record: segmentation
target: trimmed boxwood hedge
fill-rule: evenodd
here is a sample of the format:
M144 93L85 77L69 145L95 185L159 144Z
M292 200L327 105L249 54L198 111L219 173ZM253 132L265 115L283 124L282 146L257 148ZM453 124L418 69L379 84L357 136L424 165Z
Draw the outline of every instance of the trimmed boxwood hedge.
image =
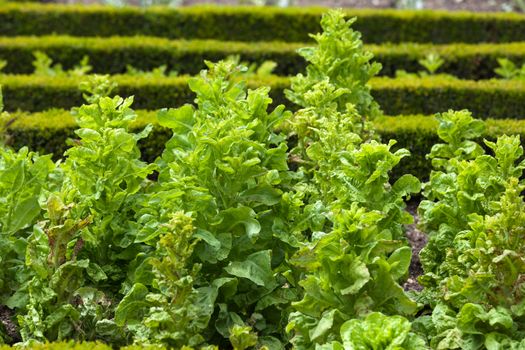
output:
M450 109L469 109L476 117L525 119L525 81L513 81L491 80L474 81L440 78L435 77L423 79L401 79L379 78L372 80L372 94L386 114L391 115L426 114L438 113Z
M430 114L450 109L469 109L477 117L503 118L508 117L525 120L525 82L495 80L473 81L439 78L434 77L425 79L404 79L376 78L372 80L372 94L387 115ZM45 77L5 75L0 77L0 83L3 87L6 109L12 111L19 109L27 111L40 111L52 108L70 108L83 102L78 86L78 78L51 78ZM167 107L174 107L193 102L194 96L187 86L187 77L165 78L144 78L125 76L115 76L114 80L118 83L117 93L123 96L136 96L135 103L136 108L150 110ZM275 104L284 104L294 109L294 106L284 98L283 90L289 87L289 78L272 76L248 81L248 87L271 86L270 94Z
M474 80L491 78L497 76L493 70L499 66L497 59L502 57L507 58L513 61L517 64L525 63L525 42L513 43L496 44L492 43L478 44L449 44L439 45L417 44L410 43L374 45L366 46L375 54L375 60L382 63L383 68L380 74L390 76L395 74L396 69L404 69L410 72L420 71L425 69L417 62L430 53L438 53L445 61L437 73L445 73L453 75L463 79L470 79Z
M88 55L94 72L114 74L124 73L128 64L143 70L148 70L161 65L167 65L168 69L188 74L195 74L205 67L204 60L216 61L235 54L240 55L243 60L260 63L265 60L272 60L278 63L275 73L279 75L293 75L305 70L305 61L295 52L298 48L308 46L308 43L262 42L253 43L216 41L212 40L171 40L163 38L142 37L83 38L64 36L46 36L42 37L0 37L0 58L9 61L3 73L28 74L34 71L32 64L34 59L33 52L42 51L49 55L54 61L69 69L78 63L84 55ZM404 69L408 71L417 71L423 68L416 62L430 52L438 53L446 60L439 72L445 72L466 79L481 79L495 77L494 68L498 66L497 57L508 57L517 63L525 62L525 43L493 44L451 44L447 45L407 44L395 45L370 45L366 47L376 55L376 60L382 63L383 67L381 74L390 76L394 75L396 69Z
M403 159L401 165L397 167L394 177L400 176L404 173L411 173L422 179L427 179L430 169L430 163L425 157L435 143L439 142L436 132L437 123L434 118L422 115L414 115L412 116L382 117L373 122L376 129L383 140L395 139L399 142L394 147L404 147L411 151L411 157ZM67 149L66 140L74 135L75 124L69 112L62 110L52 110L45 112L31 114L20 112L11 114L15 121L8 130L11 145L16 148L27 146L42 153L52 153L59 156ZM154 123L154 130L152 134L140 143L144 159L151 162L161 154L165 143L170 137L170 131L161 127L156 124L156 112L150 111L138 111L139 118L134 126L136 129L143 127L148 123ZM501 134L520 134L525 141L525 120L505 119L488 119L486 123L487 129L484 137L491 140Z
M89 56L93 72L98 73L118 74L126 72L126 65L131 65L136 68L144 70L150 70L161 65L167 65L168 69L187 74L195 74L206 67L203 60L217 61L231 55L240 55L243 60L260 63L266 60L278 61L277 74L282 75L289 75L304 70L305 62L296 52L297 48L309 45L303 44L280 42L260 42L256 43L234 42L228 42L213 40L172 40L163 38L145 37L82 38L66 36L46 36L44 37L0 37L0 59L8 60L8 64L2 72L18 74L31 74L34 70L33 64L35 51L42 51L51 57L55 63L60 63L64 68L69 69L80 62L84 55Z
M4 36L58 34L67 34L77 36L143 35L173 38L190 38L247 41L279 40L293 42L309 41L308 33L315 33L319 31L319 18L326 8L280 8L237 6L226 7L212 6L201 6L172 9L163 7L145 9L135 8L112 8L101 6L95 6L48 4L4 4L0 10L0 34ZM364 41L370 43L399 42L428 42L439 43L462 42L474 43L479 42L512 42L525 40L525 16L517 14L489 13L481 14L462 12L430 11L369 10L347 10L348 14L360 18L354 28L363 33Z

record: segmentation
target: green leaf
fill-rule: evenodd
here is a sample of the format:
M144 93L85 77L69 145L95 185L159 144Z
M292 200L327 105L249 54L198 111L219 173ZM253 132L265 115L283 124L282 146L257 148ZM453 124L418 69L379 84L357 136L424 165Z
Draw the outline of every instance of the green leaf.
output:
M426 348L424 340L410 332L411 328L410 322L404 318L399 316L386 316L380 313L372 312L363 320L356 319L345 322L341 327L341 336L345 349L379 349L392 350L396 349L417 350Z
M80 318L80 314L71 304L63 305L51 314L45 318L46 327L50 328L55 326L68 319L69 317L72 321L76 321ZM70 321L65 321L68 322Z
M256 214L254 210L250 208L245 206L234 208L229 208L220 212L218 219L221 227L224 231L228 231L232 230L239 225L243 225L245 230L246 235L252 240L252 242L256 240L258 235L261 230L261 226L258 220L255 218Z
M421 182L414 176L409 174L405 174L398 179L394 184L392 190L402 196L412 193L419 193L421 190Z
M346 267L347 271L343 274L351 278L352 284L345 288L340 291L342 295L357 294L361 289L371 278L370 273L365 263L360 260L356 258L352 262L349 266Z
M457 317L458 317L458 327L462 332L470 334L483 334L483 331L477 329L478 323L482 323L488 320L488 316L487 313L481 305L480 305L470 303L463 306Z
M247 190L242 192L240 195L240 200L243 202L256 202L261 203L268 206L272 206L280 202L281 196L281 191L269 185L263 184Z
M260 345L265 347L269 350L284 350L285 348L281 341L275 337L269 336L258 336L258 341Z
M256 346L258 338L256 334L252 332L252 328L248 326L244 326L234 325L230 331L229 339L232 345L234 350L244 350L251 347Z
M187 104L179 108L175 109L163 109L159 111L157 115L158 121L161 126L166 127L172 129L175 134L186 134L191 131L193 126L195 122L193 106Z
M492 326L500 326L506 329L511 330L513 327L514 323L511 312L507 309L503 307L499 307L495 308L491 308L487 315L489 320L489 324Z
M247 279L258 285L266 288L267 289L271 289L275 288L276 284L271 267L271 250L266 250L264 251L257 252L248 256L246 260L242 261L230 262L226 268L225 266L225 271L234 276Z
M195 252L200 259L204 261L208 261L212 263L216 263L217 261L221 261L227 258L232 248L232 237L231 233L221 233L215 236L210 232L206 230L198 228L195 234L195 237L202 240L202 242L199 242L195 248Z
M140 323L142 320L150 305L146 300L146 296L149 292L146 286L136 282L124 298L119 303L115 311L115 323L121 327L127 324L131 325Z
M321 318L316 327L310 330L310 340L315 341L318 339L326 336L326 334L332 330L334 325L334 319L339 310L334 309L330 311L323 314Z
M15 232L29 226L33 223L35 218L40 214L41 210L40 206L38 202L38 198L34 197L29 197L20 202L18 202L13 211L13 219L10 223L10 227L6 227L6 231L11 232Z
M388 259L388 263L390 264L390 272L393 278L397 280L404 276L408 273L408 269L410 265L412 257L412 249L408 247L402 247L393 252Z
M101 267L94 263L90 263L86 270L87 274L94 280L92 281L98 282L107 279L107 275L106 275Z

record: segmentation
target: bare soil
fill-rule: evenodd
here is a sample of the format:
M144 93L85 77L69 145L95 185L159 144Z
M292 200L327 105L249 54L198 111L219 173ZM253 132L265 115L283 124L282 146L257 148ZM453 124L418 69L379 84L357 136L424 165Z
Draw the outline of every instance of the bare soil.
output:
M10 309L3 305L0 305L0 322L7 334L11 338L9 343L15 343L21 341L20 334L19 334L17 325L13 321L14 313Z
M419 253L423 247L427 244L428 240L427 235L420 231L417 227L419 220L417 213L417 207L418 203L409 203L407 207L407 211L414 216L414 223L410 225L406 225L406 234L412 249L412 258L409 270L409 277L403 286L406 291L411 290L420 291L424 288L417 282L417 278L424 273L419 258Z

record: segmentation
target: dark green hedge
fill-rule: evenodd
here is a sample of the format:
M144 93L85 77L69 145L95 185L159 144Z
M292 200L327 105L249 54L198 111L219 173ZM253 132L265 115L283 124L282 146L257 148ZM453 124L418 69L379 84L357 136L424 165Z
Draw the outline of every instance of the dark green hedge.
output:
M411 157L404 159L396 171L394 178L405 173L411 173L422 179L426 179L430 171L430 163L425 157L435 143L439 142L436 132L437 122L431 117L419 115L413 116L383 117L374 122L376 129L384 141L394 139L398 141L395 147L404 147L411 151ZM16 120L9 130L12 146L16 148L27 146L42 153L53 153L58 157L67 149L66 140L74 135L75 124L69 112L62 110L55 110L31 114L18 112L12 115ZM149 122L155 125L153 134L141 142L140 146L142 150L144 159L151 162L162 152L165 142L170 138L170 132L156 125L156 112L146 111L138 111L139 117L135 127L140 128ZM522 134L522 140L525 140L525 120L499 119L501 120L488 119L487 124L487 131L484 137L491 139L503 134Z
M240 55L243 60L260 63L266 60L272 60L278 62L276 73L280 75L292 75L304 70L305 62L296 52L297 48L309 45L280 42L260 42L256 43L230 42L211 40L171 40L162 38L148 37L81 38L65 36L48 36L44 37L0 37L0 59L8 60L8 64L3 71L4 73L27 74L34 72L33 62L34 58L33 52L38 51L44 52L52 58L54 62L62 64L64 68L69 69L78 63L85 55L89 56L93 72L115 74L126 73L126 64L144 70L150 70L161 65L167 65L169 70L175 70L181 73L194 74L205 68L204 60L217 61L231 55Z
M372 80L372 94L387 115L428 114L445 111L449 109L469 109L478 117L525 119L525 82L493 80L483 81L470 81L438 78L426 79L401 79L377 78ZM0 76L0 83L3 87L6 110L14 111L18 109L28 111L40 111L52 108L70 108L84 102L77 87L79 78L52 78L28 76ZM193 101L194 97L187 85L187 77L154 79L123 76L115 76L114 80L120 85L115 93L125 96L135 95L135 107L141 109L154 109L179 106ZM285 104L292 108L294 107L283 97L283 90L290 85L287 78L273 76L264 79L252 80L248 82L249 87L268 86L272 88L270 94L276 104Z
M143 35L176 38L190 38L247 41L264 41L279 40L293 42L309 41L308 33L315 33L319 31L319 18L326 8L288 8L250 7L220 7L216 6L186 7L176 9L162 8L153 8L145 10L137 8L129 8L119 9L101 6L24 4L9 4L0 8L0 34L7 36L24 35L67 34L77 36ZM428 42L439 43L462 42L512 42L525 40L525 16L514 14L479 14L464 12L426 11L366 10L348 10L349 15L360 17L354 28L363 33L364 41L370 43L399 42Z
M260 63L265 60L272 60L279 63L275 73L279 75L293 75L304 70L305 62L296 52L297 48L310 45L307 43L261 42L256 43L228 42L209 40L172 40L160 38L148 37L79 38L66 36L47 36L43 37L0 37L0 59L8 60L8 66L4 69L4 73L25 74L32 73L34 69L32 63L34 59L33 52L38 50L47 53L56 63L60 63L66 68L70 68L79 62L84 55L88 55L95 72L115 74L124 73L128 64L143 70L148 70L161 65L167 65L169 69L188 74L195 74L204 68L204 59L215 61L235 54L240 55L243 60ZM482 79L494 76L494 68L498 66L497 57L508 57L517 63L525 62L525 43L512 43L508 44L466 44L432 45L425 44L371 45L367 47L375 54L376 60L382 63L383 67L381 74L392 76L397 68L409 71L417 71L423 69L416 61L432 51L439 54L447 61L439 72L445 72L466 79Z
M390 44L385 44L380 46L372 45L367 47L373 52L377 61L382 63L383 67L381 75L393 76L396 69L404 69L410 72L416 72L424 69L417 61L423 58L430 53L437 53L443 58L445 62L438 72L450 74L458 77L462 79L468 79L475 80L492 78L497 76L493 70L499 66L497 59L504 57L509 59L520 65L525 62L525 42L519 43L489 44L447 44L441 45L413 44L407 43L394 45Z
M372 81L372 94L386 114L391 115L426 114L431 114L445 111L449 109L469 109L477 118L506 118L525 119L525 81L513 81L491 80L475 81L439 78L415 79L401 79L377 78Z

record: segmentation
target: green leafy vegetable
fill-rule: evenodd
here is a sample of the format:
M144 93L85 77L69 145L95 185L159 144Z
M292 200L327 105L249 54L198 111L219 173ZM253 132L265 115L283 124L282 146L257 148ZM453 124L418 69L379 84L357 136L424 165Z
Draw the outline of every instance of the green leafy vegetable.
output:
M321 19L325 33L315 36L320 46L303 52L310 63L307 69L308 76L296 78L287 96L304 107L297 112L288 125L297 138L297 145L292 151L292 158L303 178L296 183L295 188L303 193L304 213L314 216L306 227L301 227L310 238L290 260L304 275L299 284L303 289L303 299L292 304L294 311L290 316L287 329L292 335L291 341L296 348L312 349L334 341L341 342L340 330L343 322L363 316L372 311L380 311L392 314L412 315L418 308L398 284L406 275L412 254L404 238L403 224L410 223L412 219L404 210L404 198L420 190L420 182L414 177L406 174L391 185L388 172L410 153L403 149L391 152L394 141L384 144L372 139L367 119L378 112L375 103L368 100L369 92L366 82L378 69L378 65L368 63L372 55L363 51L359 37L349 27L352 21L347 22L341 12L331 12ZM351 88L338 87L343 82L347 82Z
M301 48L299 53L308 63L306 76L299 74L291 80L291 90L286 90L286 95L289 100L304 108L311 106L311 103L307 100L309 93L315 85L322 83L336 95L333 100L337 105L337 111L342 112L347 110L347 105L352 103L357 111L358 115L366 119L374 118L380 114L379 107L370 94L369 80L380 71L381 65L375 62L371 63L373 57L372 53L364 50L360 33L349 28L357 19L346 20L343 11L329 11L321 18L321 25L323 32L311 36L317 43L317 47Z
M74 66L71 70L64 70L61 64L53 64L53 60L47 55L43 52L37 51L33 53L35 59L33 62L34 69L34 74L40 76L48 76L52 77L59 76L83 76L88 75L92 68L89 64L89 56L84 56L78 65Z
M335 341L324 345L319 348L324 349L367 349L390 350L399 349L412 350L426 349L427 347L424 340L411 332L411 323L406 319L400 316L386 316L380 313L375 312L368 315L363 319L355 319L345 322L341 328L341 334L342 344Z
M474 119L466 112L449 113L441 116L438 134L447 144L435 145L430 155L435 166L441 169L433 172L423 194L428 198L420 206L424 226L431 235L430 242L422 252L421 259L425 272L420 282L425 286L423 297L434 307L429 323L425 328L429 335L431 346L440 349L498 349L502 348L517 349L522 347L525 328L522 320L521 297L523 268L523 212L525 205L521 192L525 188L520 182L525 164L521 160L524 153L517 136L500 136L496 142L485 141L486 145L494 154L489 156L472 138L479 137L483 129L483 123Z
M150 77L155 78L168 76L170 77L174 77L178 75L178 72L173 70L169 71L168 72L167 67L166 65L162 65L158 67L154 68L150 71L144 71L136 68L130 65L126 65L126 75L132 76L145 77Z
M300 108L293 113L280 106L270 108L269 88L248 89L243 79L248 74L266 75L275 67L271 62L243 67L238 56L213 64L188 82L196 96L195 104L158 111L158 124L172 134L163 151L153 163L143 162L139 146L154 127L136 128L137 114L131 109L133 98L109 97L115 86L106 76L93 76L79 84L87 103L71 111L79 128L60 162L24 149L10 149L9 127L13 119L4 111L0 92L0 305L11 309L24 347L52 341L68 349L77 345L60 341L100 341L120 348L235 349L444 349L521 349L525 347L525 246L525 220L523 147L518 136L501 136L497 140L480 142L485 126L465 111L437 114L439 143L429 153L434 169L425 185L409 173L393 180L389 174L410 154L393 140L383 143L374 134L369 121L381 112L372 98L367 81L381 69L361 41L342 11L330 11L320 21L324 32L313 36L318 45L299 51L308 62L307 73L292 79L292 88L285 94ZM414 220L405 210L405 201L424 187L420 209L421 227L431 239L420 255L425 274L419 279L424 291L406 293L401 286L407 277L412 255L405 236L405 226ZM36 53L38 72L50 75L85 75L89 70L87 59L69 72L42 53ZM436 55L420 61L432 75L444 62ZM134 74L157 76L167 73L163 65L154 71ZM0 342L13 341L4 327L0 327Z
M439 69L445 62L437 53L429 53L422 59L418 60L418 63L427 71L420 71L416 73L409 73L404 70L396 70L395 74L396 78L423 78L431 76L438 76L444 78L449 78L454 79L455 77L451 75L445 74L435 74Z
M522 64L521 68L516 66L516 64L510 60L506 58L498 58L499 67L493 71L504 79L525 79L525 63Z

